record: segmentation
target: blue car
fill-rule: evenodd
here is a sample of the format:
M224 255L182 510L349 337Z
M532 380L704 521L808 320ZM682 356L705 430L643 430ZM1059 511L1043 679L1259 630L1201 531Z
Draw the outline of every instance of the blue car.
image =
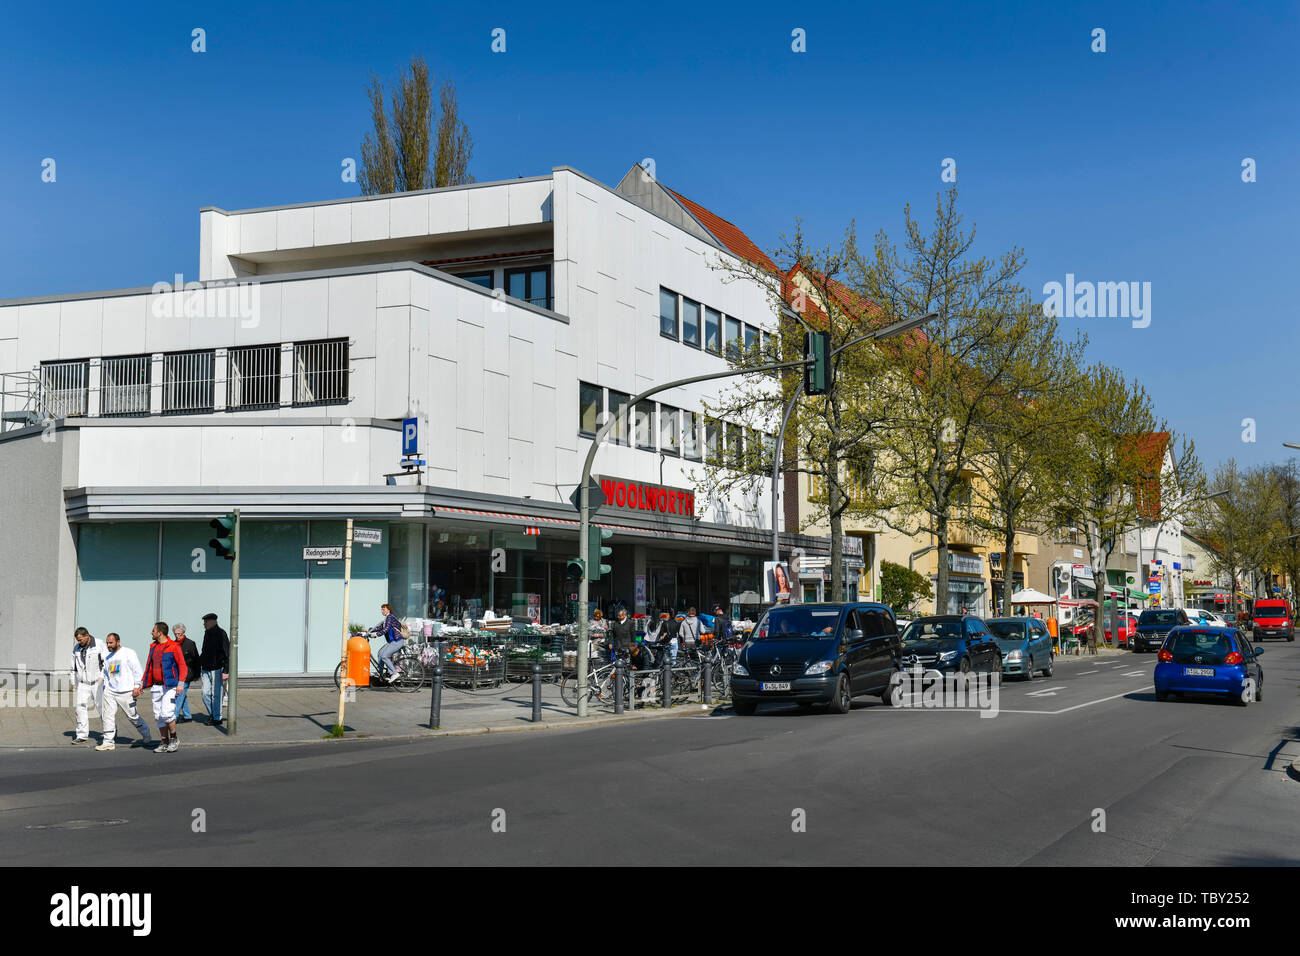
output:
M1041 670L1044 676L1051 677L1053 673L1052 639L1042 620L1030 617L1010 617L986 620L987 628L993 635L1001 652L1004 675L1021 675L1027 680L1032 679L1035 671Z
M1165 701L1173 694L1205 694L1218 695L1242 706L1262 700L1263 671L1257 659L1264 651L1254 647L1244 633L1235 628L1185 626L1175 628L1167 635L1159 653L1154 675L1156 700Z

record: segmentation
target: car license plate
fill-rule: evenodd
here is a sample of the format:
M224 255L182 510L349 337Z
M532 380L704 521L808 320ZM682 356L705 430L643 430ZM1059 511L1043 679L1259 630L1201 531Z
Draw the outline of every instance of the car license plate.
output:
M1185 676L1205 676L1210 677L1214 676L1215 672L1213 668L1189 668L1184 669Z
M792 685L788 682L765 682L760 685L762 691L789 691Z

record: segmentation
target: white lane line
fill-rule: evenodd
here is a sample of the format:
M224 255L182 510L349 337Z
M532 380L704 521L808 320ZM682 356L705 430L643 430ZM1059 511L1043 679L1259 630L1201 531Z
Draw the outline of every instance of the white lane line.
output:
M1025 696L1032 697L1036 697L1055 696L1057 691L1066 689L1064 684L1038 690L1027 692Z
M1105 698L1076 705L1059 710L1050 712L1055 715L1063 714L1075 710L1108 701L1123 698L1129 696L1133 691L1113 695ZM1145 690L1149 688L1153 688L1153 684L1139 689Z
M1121 675L1125 677L1139 677L1146 676L1145 671L1141 670L1127 672Z
M1086 675L1098 673L1100 671L1094 670L1083 672L1076 676L1086 676Z

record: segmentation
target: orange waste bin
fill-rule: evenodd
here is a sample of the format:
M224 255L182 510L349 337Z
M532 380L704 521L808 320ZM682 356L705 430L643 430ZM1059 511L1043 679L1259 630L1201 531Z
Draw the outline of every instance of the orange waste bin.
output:
M360 636L353 636L347 643L348 655L347 674L356 687L368 687L370 678L370 645L368 640Z

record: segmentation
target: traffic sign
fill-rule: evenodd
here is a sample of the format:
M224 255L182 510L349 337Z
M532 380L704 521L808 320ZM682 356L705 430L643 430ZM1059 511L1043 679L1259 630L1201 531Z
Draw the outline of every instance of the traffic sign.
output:
M606 500L599 484L594 478L589 478L589 512L593 513L605 504ZM576 487L569 499L576 510L580 510L580 489Z
M402 450L403 456L413 456L419 454L418 445L418 418L408 418L403 420L402 435Z
M368 544L380 544L382 541L382 529L358 528L354 528L353 539L355 543Z

